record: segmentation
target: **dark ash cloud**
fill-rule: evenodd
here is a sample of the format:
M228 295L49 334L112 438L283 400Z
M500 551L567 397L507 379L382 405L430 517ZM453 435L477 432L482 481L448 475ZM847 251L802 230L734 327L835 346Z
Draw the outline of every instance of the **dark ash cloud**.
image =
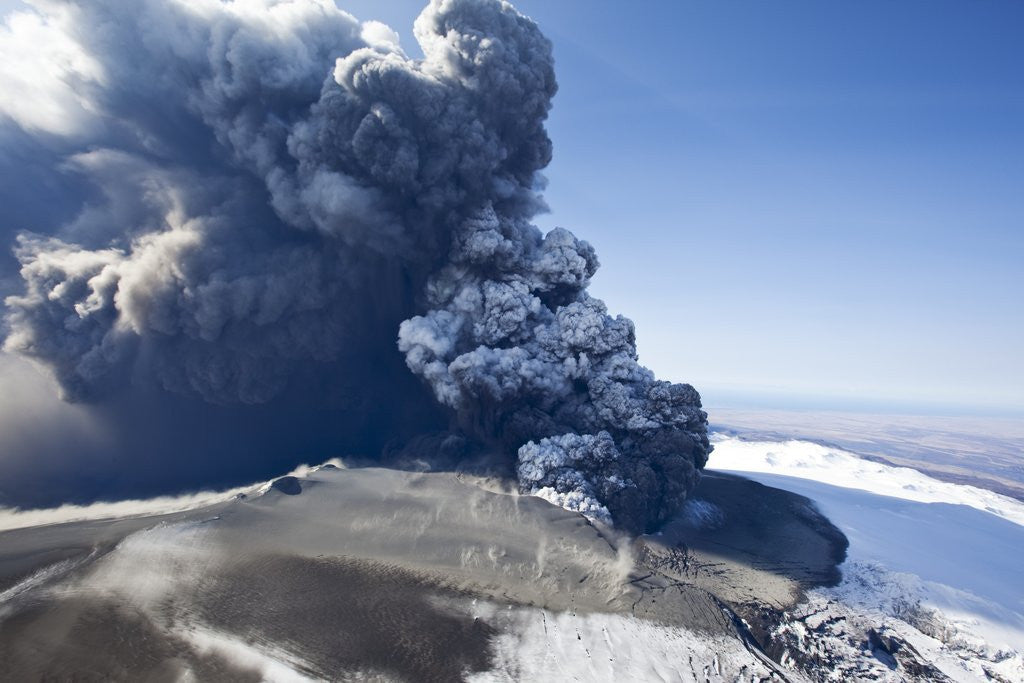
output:
M680 507L707 458L706 418L693 387L658 381L637 362L633 325L586 293L599 262L591 246L561 228L544 235L529 221L543 206L541 172L552 156L544 124L556 87L550 44L534 23L500 0L434 0L416 21L415 34L426 58L409 60L392 31L375 22L361 24L327 0L226 3L216 0L98 0L88 3L52 2L8 19L0 50L11 66L0 72L1 143L11 151L45 150L42 182L12 200L19 226L4 225L0 236L12 239L22 281L6 301L7 350L43 364L56 379L64 396L123 425L136 396L148 397L143 434L212 417L209 432L240 434L247 445L268 429L287 430L286 416L322 414L323 424L305 424L305 439L371 455L455 459L500 454L525 491L635 530L654 526ZM274 462L263 439L253 455L220 454L220 466ZM173 486L187 486L188 476L169 476ZM15 87L31 96L11 99Z

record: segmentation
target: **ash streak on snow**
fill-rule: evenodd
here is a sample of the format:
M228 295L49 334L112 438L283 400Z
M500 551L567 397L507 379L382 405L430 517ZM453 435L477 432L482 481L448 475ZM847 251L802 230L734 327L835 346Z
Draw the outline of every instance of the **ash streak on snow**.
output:
M147 499L100 502L84 505L65 505L55 508L32 509L0 508L0 532L9 530L82 521L160 516L197 509L229 501L241 496L263 494L270 489L272 482L264 482L222 491L207 491L178 496L165 496ZM323 466L313 466L302 464L284 476L291 477L303 477ZM323 464L341 468L345 465L338 459L332 459Z

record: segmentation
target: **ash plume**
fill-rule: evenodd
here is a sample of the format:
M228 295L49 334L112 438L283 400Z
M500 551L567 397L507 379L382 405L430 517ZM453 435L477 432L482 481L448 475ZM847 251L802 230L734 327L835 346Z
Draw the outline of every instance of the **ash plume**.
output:
M220 0L94 0L88 3L46 2L10 17L0 37L1 145L15 158L33 159L27 181L4 195L21 225L2 227L20 266L20 283L6 301L6 349L49 368L65 399L110 409L135 391L206 403L234 412L282 405L282 416L313 406L337 421L323 432L377 433L350 447L388 451L382 434L405 435L408 451L428 443L454 458L502 453L524 491L633 530L650 528L678 510L708 457L706 418L693 387L659 381L637 361L633 324L586 293L599 264L591 245L560 228L545 235L529 221L545 207L540 192L552 149L544 125L556 87L550 44L532 21L501 0L433 0L413 29L425 58L409 59L394 32L377 22L360 23L327 0L228 2Z

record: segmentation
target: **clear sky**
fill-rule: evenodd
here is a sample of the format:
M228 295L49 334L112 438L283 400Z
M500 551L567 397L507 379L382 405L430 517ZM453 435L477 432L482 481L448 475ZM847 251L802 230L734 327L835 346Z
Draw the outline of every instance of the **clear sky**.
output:
M541 227L565 226L595 244L604 265L591 290L637 323L641 360L666 379L692 382L712 400L786 396L844 404L948 405L1024 413L1024 39L1024 3L1007 1L805 2L522 0L516 6L536 19L554 43L560 86L549 128L556 149L546 196L553 212L540 218ZM411 25L423 2L406 0L356 0L339 3L362 19L378 18L392 25L414 53Z
M543 227L563 225L595 244L603 264L592 290L637 323L641 360L667 378L692 382L713 400L761 394L828 398L830 404L881 404L926 408L933 404L1024 412L1024 39L1024 2L630 2L522 0L516 6L536 19L554 43L560 86L549 128L556 148L547 197L553 213L540 219ZM360 18L375 15L396 27L408 47L419 2L363 2L347 4Z

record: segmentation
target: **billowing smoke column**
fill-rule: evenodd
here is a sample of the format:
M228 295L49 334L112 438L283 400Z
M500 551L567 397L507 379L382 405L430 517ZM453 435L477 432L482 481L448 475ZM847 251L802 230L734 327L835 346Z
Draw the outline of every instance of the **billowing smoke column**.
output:
M477 451L514 453L521 489L633 530L652 527L676 510L694 484L710 449L698 394L691 386L660 382L638 364L632 322L613 316L585 291L599 264L591 246L561 228L544 235L528 221L543 207L538 173L551 159L551 145L543 126L556 88L550 45L533 22L500 0L434 0L414 26L425 59L408 59L391 29L374 22L360 24L328 0L93 0L88 3L51 2L11 19L0 44L6 62L1 110L23 135L65 158L53 177L80 176L90 188L75 219L47 236L47 225L32 225L16 239L24 290L7 299L7 348L49 366L68 400L100 401L140 382L217 403L261 404L288 391L374 391L396 403L422 400L395 378L394 334L406 364L452 415L451 434ZM29 96L7 97L15 86Z
M428 282L427 297L432 311L402 323L398 341L411 369L429 381L438 399L456 411L462 428L481 437L498 436L505 445L519 446L517 474L521 488L594 517L614 520L630 528L644 528L678 509L705 462L709 447L698 394L691 386L656 381L650 371L638 365L632 321L608 315L602 302L589 296L585 289L598 264L592 247L561 228L544 235L519 217L504 217L488 206L462 224L455 234L449 263Z

